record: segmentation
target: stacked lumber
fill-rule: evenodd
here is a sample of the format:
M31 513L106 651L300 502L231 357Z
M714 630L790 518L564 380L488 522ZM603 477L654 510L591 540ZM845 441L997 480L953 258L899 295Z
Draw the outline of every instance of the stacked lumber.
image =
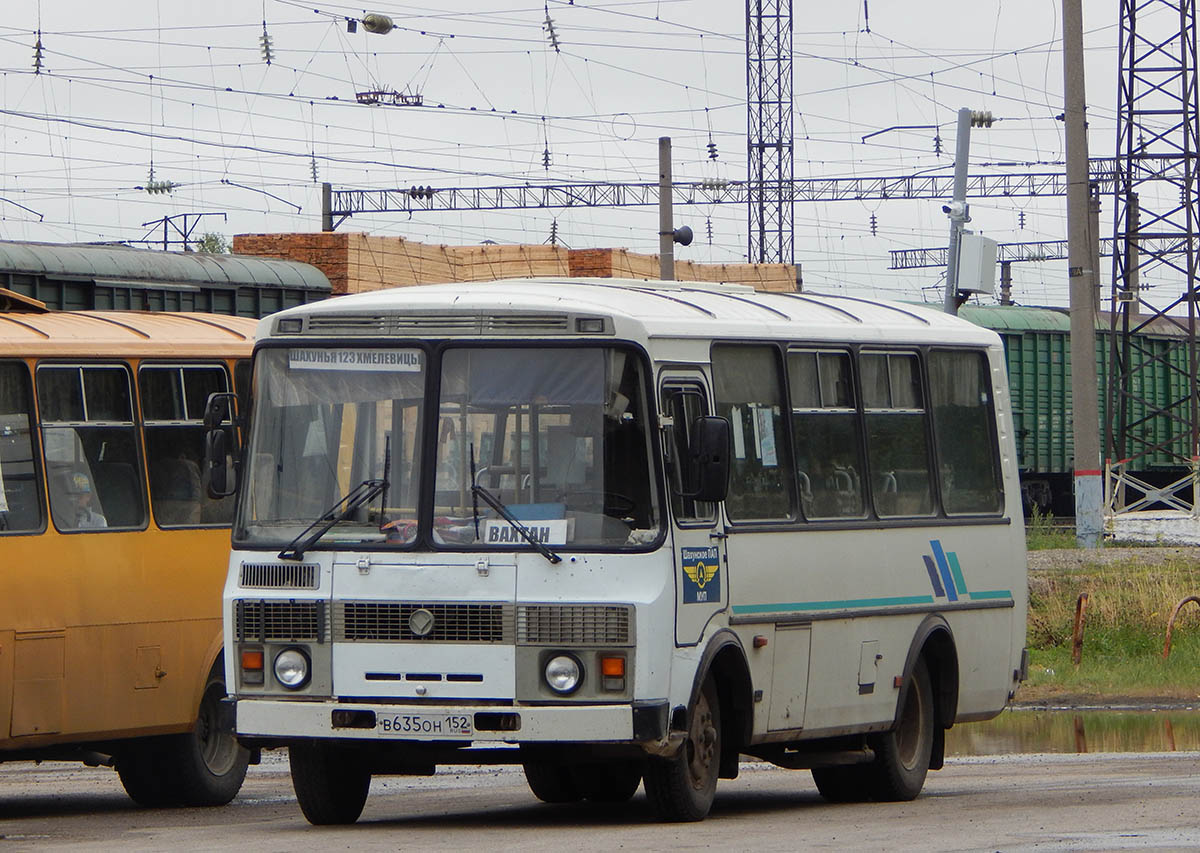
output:
M494 245L452 246L427 244L398 237L382 237L349 231L287 234L236 234L233 247L235 253L282 258L311 264L322 270L331 282L334 294L354 293L423 283L484 281L522 277L596 277L653 280L659 277L659 257L620 249L568 249L547 245ZM780 264L704 264L678 259L675 264L675 278L680 281L722 282L749 285L760 291L797 291L797 266Z
M486 281L506 278L529 277L565 277L569 275L568 250L560 246L542 245L485 245L452 247L456 265L453 281Z
M675 280L682 281L722 282L749 285L757 290L792 292L797 290L797 267L789 264L706 264L676 259L675 264ZM580 249L569 252L570 272L571 277L607 277L651 280L659 277L659 255L632 253L625 249Z
M454 247L427 244L396 237L378 237L360 233L352 234L347 247L348 279L346 293L354 293L415 284L455 281L456 260L453 253Z

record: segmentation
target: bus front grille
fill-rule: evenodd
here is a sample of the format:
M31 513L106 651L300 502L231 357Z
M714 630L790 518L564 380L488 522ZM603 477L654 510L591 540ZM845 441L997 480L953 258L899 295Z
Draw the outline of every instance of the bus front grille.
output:
M512 642L512 606L496 603L353 602L341 602L335 605L335 636L338 640L376 642L442 642L497 643Z
M325 603L316 601L286 601L240 600L235 603L236 635L240 641L278 642L305 641L324 642Z
M521 645L583 645L623 646L634 644L632 609L629 605L599 605L527 604L517 607L516 623L517 643Z
M317 564L308 564L242 563L240 574L240 585L249 588L298 589L318 589Z

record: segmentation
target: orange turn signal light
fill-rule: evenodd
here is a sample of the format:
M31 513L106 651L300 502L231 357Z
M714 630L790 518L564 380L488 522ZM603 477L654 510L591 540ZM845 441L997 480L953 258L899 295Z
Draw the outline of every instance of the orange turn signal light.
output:
M604 677L613 678L623 678L625 675L625 658L621 656L601 657L601 672Z
M264 667L264 656L262 650L243 650L241 654L241 661L243 670L262 670Z

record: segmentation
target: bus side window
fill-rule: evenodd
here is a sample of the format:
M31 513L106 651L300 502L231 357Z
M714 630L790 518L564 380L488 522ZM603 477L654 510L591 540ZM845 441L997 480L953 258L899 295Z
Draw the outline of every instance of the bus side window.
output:
M40 496L39 465L35 464L32 439L33 417L31 385L27 368L20 362L0 363L0 535L41 531L45 522Z
M860 431L849 352L805 352L788 353L788 371L791 400L795 461L800 487L801 507L805 516L812 519L862 518L865 514Z
M228 378L222 365L143 365L138 373L152 508L159 527L192 526L204 524L228 524L231 518L232 502L230 498L209 498L202 486L200 474L204 451L203 413L209 394L228 391Z
M935 350L929 356L930 394L937 448L939 478L944 509L949 514L980 513L997 513L1003 508L1003 490L1000 478L991 387L986 355L982 352Z
M730 420L733 443L733 461L726 510L733 521L790 520L796 518L795 479L783 410L784 400L777 349L769 346L719 345L712 348L712 362L717 414Z
M699 386L676 387L666 388L664 399L664 410L673 420L673 426L666 445L668 482L672 509L676 521L682 524L697 523L711 523L715 518L715 504L696 500L683 496L685 492L694 491L696 484L688 482L687 469L688 450L691 442L691 430L695 419L707 414L706 398Z
M866 421L868 451L872 477L872 491L876 512L880 517L925 516L934 513L932 477L928 448L928 427L918 359L915 353L863 353L859 356Z
M42 434L49 484L51 515L59 530L96 530L110 528L138 528L145 525L146 514L132 409L132 393L127 368L116 365L41 365L37 371L37 391L41 415Z

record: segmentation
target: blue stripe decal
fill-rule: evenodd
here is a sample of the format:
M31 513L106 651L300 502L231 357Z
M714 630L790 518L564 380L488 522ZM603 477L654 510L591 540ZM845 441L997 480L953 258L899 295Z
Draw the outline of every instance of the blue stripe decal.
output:
M953 602L958 600L958 596L950 570L940 540L931 540L931 544L937 565L945 586L946 593L949 601Z
M969 598L973 600L986 600L1009 599L1013 597L1011 590L991 590L989 591L978 591L969 593Z
M923 558L936 597L941 597L945 595L944 589L932 559L930 556L924 555Z
M957 552L949 552L946 554L951 570L952 574L960 594L966 595L968 594L963 574L957 556Z
M735 614L752 614L817 610L820 611L905 605L928 604L933 603L933 596L927 595L907 596L838 600L746 605L735 605L732 609Z

